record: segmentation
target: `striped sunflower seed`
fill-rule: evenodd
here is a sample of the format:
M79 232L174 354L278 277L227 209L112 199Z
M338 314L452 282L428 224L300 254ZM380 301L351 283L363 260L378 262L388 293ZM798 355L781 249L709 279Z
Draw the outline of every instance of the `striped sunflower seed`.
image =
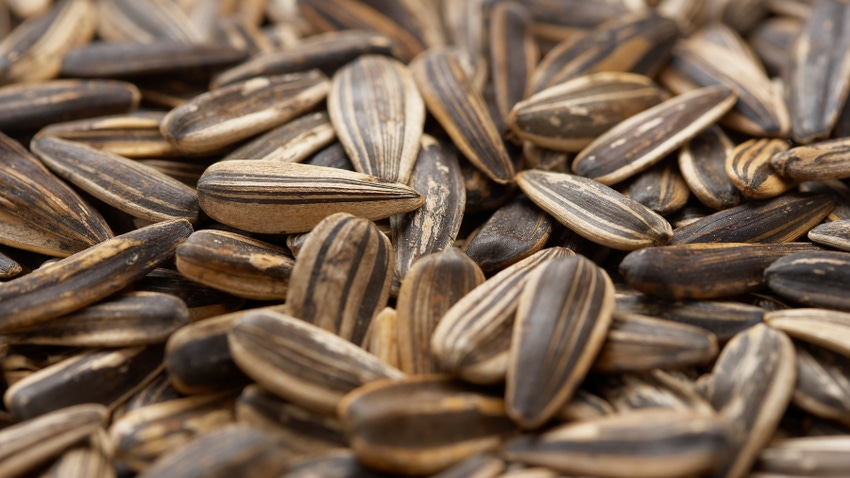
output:
M845 251L850 251L850 220L840 220L838 221L830 222L819 225L809 231L808 238L814 242Z
M457 301L441 318L431 337L431 349L443 369L473 383L497 383L503 381L507 368L514 317L523 287L534 269L552 259L574 255L569 249L554 247L544 249L494 275Z
M667 216L680 210L685 206L690 195L690 191L683 177L675 164L671 161L662 161L637 176L625 192L627 196L662 216Z
M679 410L641 410L559 426L539 436L522 436L507 443L505 453L509 459L532 465L544 466L569 474L600 474L611 477L650 477L654 478L683 476L704 473L714 468L728 452L731 440L729 427L720 417Z
M405 377L402 372L385 364L359 347L331 333L291 316L270 312L255 312L242 317L227 335L233 359L242 370L269 391L296 404L321 413L332 414L345 394L366 383L385 378L397 380Z
M573 159L573 155L563 152L540 147L529 141L523 141L523 158L528 166L528 169L538 169L557 172L569 172Z
M181 394L171 386L170 378L164 369L156 377L132 396L113 413L113 421L119 418L129 412L146 406L164 402L181 398Z
M31 149L53 172L105 203L137 218L152 222L185 219L193 223L197 221L200 210L197 192L190 187L152 168L110 152L100 151L85 145L50 136L42 136L32 141Z
M718 348L716 336L707 330L687 324L635 314L627 314L615 312L605 340L594 363L594 370L607 373L630 371L646 371L658 368L663 369L678 368L711 362L718 355Z
M770 164L778 174L791 180L804 181L818 181L850 177L850 159L847 158L850 151L850 141L845 138L821 142L809 145L795 147L783 152L775 154L770 158Z
M717 413L699 392L695 383L683 375L656 369L643 373L628 373L616 375L608 375L603 382L601 392L618 413L627 413L635 410L652 409L669 409L690 412L694 412L704 415L712 416Z
M850 219L850 188L840 180L827 180L823 181L818 181L804 182L799 185L800 192L806 192L826 194L832 196L835 202L832 210L826 217L826 221L837 221Z
M524 170L517 175L517 182L522 190L533 202L560 222L583 237L598 244L621 250L632 250L644 247L665 244L673 234L672 227L664 218L637 202L624 196L613 189L590 179L575 175L535 170Z
M186 278L240 297L259 300L285 299L294 261L286 249L239 234L225 231L203 230L194 233L184 242L177 247L175 255L177 268Z
M713 125L684 144L679 153L678 162L681 173L690 190L701 203L716 210L722 210L737 206L742 201L740 191L732 184L725 170L726 159L731 153L734 147L733 143L719 127Z
M812 345L798 340L795 345L797 364L797 380L792 402L796 406L812 414L823 418L841 421L845 423L850 422L850 359L818 346Z
M772 476L794 477L813 476L841 476L850 473L850 461L847 453L850 448L850 440L845 436L836 436L832 437L808 437L790 438L776 441L761 451L756 467L764 476L758 473L754 475L767 477Z
M850 347L846 341L850 335L850 313L831 310L801 308L797 309L780 310L768 312L764 318L765 322L773 328L780 330L797 339L811 343L850 358Z
M328 113L340 140L354 166L356 171L388 180L407 184L416 161L425 120L425 107L412 76L404 64L384 56L366 55L358 58L342 68L334 76L328 98Z
M671 245L695 243L728 242L768 243L791 242L805 234L829 214L835 204L831 196L794 193L787 193L769 200L750 202L715 213L676 229L670 241Z
M764 277L770 289L783 297L811 307L820 307L850 311L850 300L844 292L850 283L850 252L802 252L786 256L776 261L764 271Z
M308 232L330 214L344 212L375 220L414 210L423 204L424 198L414 190L406 186L359 173L330 168L269 160L232 160L220 162L210 166L198 182L198 194L202 210L217 221L249 232L270 233Z
M34 419L18 423L0 430L0 473L4 476L18 476L37 469L50 462L51 458L57 456L104 425L108 415L107 409L102 405L87 403L57 410Z
M619 266L619 270L631 287L641 292L669 300L698 299L710 299L732 297L761 289L766 285L765 270L778 259L798 253L815 252L819 249L808 243L764 244L729 243L712 243L708 244L684 244L662 247L651 247L632 252L623 259Z
M615 184L655 164L724 115L735 103L737 95L725 86L717 85L697 89L672 98L632 116L599 136L579 153L571 167L576 174L588 177L607 185Z
M425 3L415 0L358 0L361 2L386 16L400 26L407 33L415 37L417 41L426 47L437 46L443 46L446 42L439 12L426 2Z
M667 99L669 95L649 78L639 74L612 72L600 72L577 77L543 90L516 104L510 113L509 122L514 134L537 145L561 151L578 152L590 144L596 138L622 121Z
M788 103L791 117L793 139L799 143L807 143L827 137L833 128L850 90L850 59L834 53L850 48L850 31L840 27L850 21L850 5L838 0L825 0L812 7L794 44L786 75ZM811 101L819 97L823 101Z
M463 248L464 253L477 263L485 273L490 274L497 272L527 257L543 248L552 234L553 226L551 217L523 196L517 196L515 199L497 209L484 224L469 235Z
M388 238L369 220L345 214L334 214L319 223L309 234L295 261L290 278L290 284L286 297L289 314L337 335L360 346L374 316L387 305L394 261L392 246Z
M416 58L410 65L411 72L428 109L440 123L466 158L495 182L502 184L510 182L515 174L515 169L501 136L500 128L496 126L487 108L484 98L475 88L470 77L465 71L459 56L464 54L458 50L450 48L434 48Z
M173 43L200 43L203 39L201 33L196 30L190 20L179 6L173 2L160 2L153 0L98 0L98 19L97 32L99 36L105 40L113 42L149 43L160 40L167 40Z
M85 403L101 403L112 410L155 377L161 369L162 346L137 347L99 350L84 352L33 373L18 381L5 391L4 400L6 407L14 417L24 421L62 408Z
M434 478L495 478L503 476L502 472L504 471L506 466L505 462L496 456L482 453L475 455L460 462L439 473L431 476Z
M607 400L584 389L581 388L576 391L571 399L559 412L556 418L560 421L565 422L581 421L596 418L607 415L614 414L615 410Z
M87 247L86 243L53 233L39 227L35 224L27 221L4 210L0 210L0 244L19 249L55 257L66 257ZM96 211L84 205L84 207L95 214L100 215ZM5 178L2 178L3 173L0 169L0 182L5 182ZM55 181L56 177L50 176ZM107 226L104 220L103 225Z
M167 114L160 125L164 136L178 148L187 152L198 153L214 152L242 140L277 127L309 110L324 100L330 86L327 77L319 71L311 70L303 73L255 78L230 85L195 97Z
M227 294L186 279L182 274L175 270L163 268L157 268L133 285L134 290L166 293L179 298L186 304L189 310L190 321L195 322L210 317L234 311L243 305L244 299Z
M799 34L802 26L801 19L788 16L777 16L768 18L759 23L749 34L747 38L749 44L760 59L771 76L776 76L781 74L788 64L795 40Z
M102 451L89 446L78 446L67 451L44 473L39 477L44 478L113 478L116 476L114 468L110 461L110 457L106 456Z
M508 415L521 427L527 429L538 428L550 419L566 404L589 370L606 337L614 306L614 286L607 274L589 260L581 256L554 259L540 266L528 276L519 296L506 380L506 405Z
M753 200L766 199L778 196L793 187L797 183L791 178L783 177L773 165L775 156L781 156L790 147L784 139L752 139L737 145L726 158L725 167L726 173L732 183L742 194L745 198Z
M397 329L398 327L396 310L390 307L386 307L373 318L370 324L361 346L363 349L377 357L383 362L395 368L399 368L399 355L397 338L398 334Z
M177 329L189 323L189 312L184 302L178 298L171 295L151 292L131 292L89 306L79 311L25 328L21 328L0 336L1 341L12 344L28 344L91 347L124 347L164 342Z
M188 237L192 230L188 221L178 220L155 224L121 235L80 252L58 262L6 283L0 289L0 331L4 332L33 325L77 310L102 299L138 280L172 255L177 245Z
M458 50L463 58L461 61L466 63L465 67L468 76L472 78L477 90L482 92L489 70L487 66L488 48L484 0L472 0L465 2L454 2L447 0L436 0L442 11L442 20L449 45L454 45Z
M448 248L446 251L423 256L414 263L401 285L397 301L397 339L399 358L399 369L410 374L423 374L440 372L439 363L431 350L431 337L439 321L450 308L469 292L484 282L484 275L478 266L456 248Z
M759 324L737 335L724 347L706 383L706 397L719 414L732 428L730 455L723 461L715 462L716 468L709 476L731 478L746 476L757 457L760 449L765 446L776 428L791 398L796 380L795 348L789 337L783 333L765 325Z
M338 411L343 427L350 439L350 444L360 461L371 468L392 473L415 474L427 474L440 471L474 454L492 450L499 446L503 438L512 433L515 428L506 415L504 401L479 389L453 382L444 376L412 377L403 381L384 380L363 386L346 395L339 404ZM404 417L404 427L398 427L398 417Z
M233 151L223 158L224 160L239 159L257 159L276 160L286 162L299 162L333 142L336 138L336 133L326 112L318 112L316 113L309 113L274 129L262 135Z
M490 12L489 29L489 43L491 59L491 73L496 101L501 121L500 125L505 129L508 117L513 107L525 97L539 55L538 48L531 34L531 14L521 2L499 2L494 5Z

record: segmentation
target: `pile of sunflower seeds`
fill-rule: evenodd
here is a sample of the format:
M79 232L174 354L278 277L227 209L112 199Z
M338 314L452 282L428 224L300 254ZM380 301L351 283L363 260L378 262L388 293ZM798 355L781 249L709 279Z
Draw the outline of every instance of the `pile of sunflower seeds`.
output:
M0 0L0 419L0 477L325 477L665 477L765 478L850 477L850 0Z

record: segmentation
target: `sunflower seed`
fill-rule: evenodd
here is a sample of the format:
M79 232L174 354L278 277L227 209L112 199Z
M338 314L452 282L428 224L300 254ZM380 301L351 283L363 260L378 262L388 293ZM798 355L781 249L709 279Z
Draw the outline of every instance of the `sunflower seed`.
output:
M404 31L412 36L425 47L442 46L446 44L446 40L442 26L439 12L426 2L415 0L359 0L359 1L386 16L400 26Z
M399 355L397 338L398 334L397 329L398 327L396 310L390 307L386 307L373 318L370 324L361 346L363 349L377 357L383 362L395 368L399 368Z
M9 279L14 277L18 275L23 272L23 268L16 261L9 257L4 254L0 254L0 279Z
M772 327L782 331L795 338L809 342L846 357L850 357L850 347L846 341L850 335L850 313L821 309L795 309L772 311L765 314L765 322Z
M607 185L615 184L653 165L720 118L735 104L736 94L725 86L718 85L697 89L672 98L632 116L601 135L581 151L573 163L573 171Z
M62 408L83 403L99 403L113 409L146 384L159 372L162 360L162 347L158 346L136 347L109 350L84 352L28 375L7 389L4 395L4 403L11 414L22 421Z
M506 405L508 415L521 427L531 429L539 427L555 415L569 400L591 366L605 339L614 306L614 285L604 271L582 256L554 259L539 267L527 277L518 301L506 381Z
M806 146L799 146L773 155L770 160L770 165L775 169L777 173L791 180L806 181L814 181L845 178L850 176L850 159L847 158L850 151L850 142L846 139L838 139L818 143Z
M645 371L657 368L676 368L709 362L715 358L718 352L716 337L707 330L693 326L636 314L627 314L616 312L607 335L594 364L594 370L602 372Z
M303 73L255 78L230 85L198 96L169 112L162 121L161 130L164 136L177 147L188 152L201 153L213 152L242 140L277 127L307 111L325 99L330 83L326 76L317 70L311 70Z
M850 311L850 300L844 292L850 283L850 253L842 252L825 252L802 252L786 256L776 261L764 271L764 277L770 289L781 296L808 306L845 310Z
M376 471L361 464L354 452L349 449L337 449L311 455L288 468L281 478L389 478L391 475Z
M766 285L765 271L776 259L802 252L816 252L818 248L808 243L768 244L722 243L706 244L684 244L662 247L651 247L632 252L624 258L619 267L620 271L631 287L639 291L669 300L698 299L708 299L730 297L762 289Z
M500 125L505 129L507 119L513 107L524 98L535 66L538 59L538 48L531 35L531 14L521 2L499 2L490 10L489 41L491 60L491 72L496 100L501 120Z
M108 414L107 408L102 405L87 403L57 410L34 419L22 422L0 430L0 473L4 476L18 476L37 469L105 424Z
M405 376L402 372L385 364L359 347L331 333L291 316L272 312L254 312L241 318L227 336L234 362L248 375L269 391L296 404L321 413L332 414L343 395L365 383L385 378L400 379Z
M671 245L695 243L728 242L768 243L790 242L796 240L821 221L833 209L834 201L831 196L794 193L788 193L769 200L750 202L709 215L690 224L676 229L670 241Z
M353 166L344 149L339 142L335 142L302 161L304 164L318 166L335 168L350 171L354 171ZM420 152L423 150L420 147Z
M406 184L410 177L416 160L425 119L425 107L411 75L403 64L387 57L365 54L342 68L335 74L328 98L328 113L340 140L355 168L359 172Z
M820 347L799 341L795 345L797 364L797 379L796 386L792 401L796 406L819 417L846 422L850 421L850 377L850 359Z
M545 466L569 474L599 474L611 477L676 477L703 473L714 468L727 453L730 446L730 427L719 417L686 411L668 410L641 410L559 426L539 436L523 436L508 442L505 453L509 459L533 465Z
M474 455L439 473L431 476L434 478L492 478L501 477L506 465L501 459L492 454L483 454Z
M515 105L510 115L509 122L513 132L521 138L543 147L570 152L579 152L600 135L622 121L667 99L669 95L647 77L630 73L600 72L577 77L541 91Z
M271 42L261 31L258 24L234 15L217 18L208 36L215 42L226 45L252 56L274 50L275 48ZM262 21L263 13L260 9L260 16ZM246 5L250 2L242 2L241 5Z
M277 160L285 162L299 162L333 142L336 138L336 133L326 112L308 113L260 136L225 156L224 160L239 159L256 159Z
M756 467L766 476L781 476L785 477L800 476L820 477L841 476L850 473L850 463L847 452L850 448L850 440L845 436L833 437L804 437L779 440L773 442L761 452Z
M733 185L725 171L726 158L730 155L734 147L733 143L719 127L712 126L685 143L680 150L678 161L680 171L691 192L705 205L717 210L727 209L738 205L741 201L740 191Z
M87 247L88 245L72 238L49 232L4 210L0 210L0 244L23 250L56 257L66 257ZM6 183L6 178L2 177L4 173L0 170L0 182ZM89 209L93 213L99 215L95 210Z
M557 172L569 172L571 163L573 159L573 155L563 152L540 147L529 141L523 141L523 158L528 166L528 169L538 169Z
M638 175L634 182L629 185L626 192L627 196L662 216L667 216L681 209L686 205L690 192L687 185L675 164L671 161L663 161Z
M748 42L765 66L771 76L781 75L789 62L795 41L802 27L802 23L800 19L787 16L778 16L766 19L758 24L748 36Z
M167 40L173 43L198 43L202 41L202 36L194 27L192 23L183 11L173 2L161 2L154 0L98 0L98 21L97 32L100 37L108 41L121 42L151 43L155 41Z
M715 462L716 468L710 476L732 478L745 476L756 459L759 451L768 442L791 398L796 378L795 352L793 344L786 334L764 325L759 324L735 336L724 348L715 364L706 386L706 398L732 428L730 453L725 461Z
M107 456L102 452L92 447L82 446L77 446L64 453L40 478L112 478L116 477L114 468L109 460L111 458Z
M365 219L345 214L334 214L319 223L310 233L301 249L293 267L286 299L289 314L333 333L356 344L361 344L372 319L387 304L393 268L393 252L389 239L381 233L373 223Z
M145 291L166 293L179 298L186 304L189 310L189 319L193 322L234 311L244 303L244 299L239 298L210 288L189 280L182 276L178 271L163 268L159 268L154 270L133 285L133 289L137 291Z
M704 415L712 416L717 413L699 392L695 383L683 375L664 371L659 369L655 369L644 373L628 373L617 375L608 375L603 382L601 392L618 413L627 413L634 410L651 409L669 409L690 412L694 412Z
M807 143L820 139L825 139L833 128L850 89L850 59L834 53L850 49L850 31L842 28L850 19L850 5L838 0L825 0L817 3L805 21L794 45L786 76L788 102L792 123L792 137L799 143ZM819 97L822 101L811 101Z
M216 221L250 232L271 233L307 232L330 214L345 212L374 220L417 209L423 204L423 197L409 187L370 176L338 169L269 160L231 160L217 163L209 167L197 184L201 209Z
M427 474L440 471L476 453L493 450L500 445L502 438L514 431L514 426L505 414L505 406L503 400L473 387L454 383L442 376L414 377L399 382L386 380L363 386L346 395L339 404L339 415L352 447L360 461L371 468L387 472L409 474ZM397 426L400 415L404 417L405 427Z
M573 395L570 401L558 412L557 419L564 422L570 422L587 420L616 413L611 404L605 399L597 395L593 394L580 387Z
M113 421L114 421L129 412L146 406L173 400L181 398L180 393L170 385L170 378L164 369L144 387L142 388L131 397L113 413Z
M458 56L458 50L449 48L434 48L418 57L409 67L428 109L437 119L466 158L495 182L502 184L510 182L514 177L515 169L502 140L499 127L495 125L482 96L474 87L471 79L466 73Z
M824 181L820 181L804 182L799 185L800 192L806 192L826 194L832 196L835 202L834 208L827 216L826 221L838 221L846 219L850 219L850 188L840 180L828 180Z
M156 224L121 235L73 255L56 263L4 284L0 291L0 331L4 332L33 325L72 312L106 297L139 279L152 270L160 263L172 255L177 245L188 237L192 228L187 221L179 220Z
M556 247L543 249L523 260L503 270L478 286L455 303L441 318L431 337L431 349L444 369L474 383L497 383L503 379L507 367L514 316L522 289L532 271L538 266L552 259L574 255L569 249Z
M664 218L637 202L624 196L616 191L588 178L567 174L535 170L525 170L517 175L517 182L524 193L542 209L550 214L560 222L586 239L611 248L623 250L632 250L649 246L665 244L673 234L672 227Z
M194 233L176 249L176 267L186 278L240 297L261 300L285 299L290 276L294 262L287 250L271 244L234 233L223 231L202 230Z
M846 220L841 220L822 224L810 230L807 237L814 242L845 251L850 251L850 221Z
M200 211L197 194L192 188L145 165L112 153L97 150L86 145L50 136L41 136L32 142L31 149L56 174L109 205L140 219L153 222L181 219L196 222Z
M753 139L737 145L727 157L725 165L726 173L731 182L742 194L745 198L755 200L772 198L778 196L795 185L793 178L783 177L773 165L775 156L781 156L790 147L784 139Z

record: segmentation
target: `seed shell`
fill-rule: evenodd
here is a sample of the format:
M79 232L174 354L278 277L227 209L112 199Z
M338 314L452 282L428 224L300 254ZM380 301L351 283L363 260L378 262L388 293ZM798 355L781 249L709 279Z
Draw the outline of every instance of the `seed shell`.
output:
M716 210L722 210L737 206L742 201L740 192L731 182L725 170L726 159L732 152L734 145L724 132L717 126L712 126L702 132L683 145L679 152L678 162L681 173L690 190L701 203Z
M744 142L735 147L726 159L725 167L727 175L732 183L742 194L745 198L755 200L772 198L780 195L795 185L793 178L783 177L773 165L773 157L782 155L789 147L788 143L781 139L753 139Z
M286 162L299 162L333 142L336 138L336 133L326 112L318 112L316 113L309 113L274 129L254 139L225 156L224 160L239 159L257 159L276 160Z
M817 226L809 231L808 237L811 241L845 251L850 251L850 221L846 220L840 220L838 221L828 222Z
M850 463L848 459L848 450L850 450L850 440L845 436L830 436L818 437L808 437L788 438L774 441L760 453L756 468L766 476L818 476L825 477L846 475L850 470Z
M850 142L846 139L836 139L803 146L798 146L773 155L770 160L770 164L778 174L791 180L804 181L818 181L850 177Z
M797 363L797 379L796 386L792 401L796 406L818 417L846 422L850 421L850 363L850 359L821 347L803 342L798 340L795 344Z
M159 40L167 40L173 43L199 43L202 39L201 33L197 30L181 8L176 3L158 2L154 0L98 0L98 35L107 41L120 42L150 43Z
M683 177L674 163L670 161L663 161L638 175L625 192L627 196L662 216L667 216L680 210L685 206L690 195L690 191Z
M850 311L850 300L844 292L850 284L850 253L842 252L824 252L802 252L786 256L778 260L765 270L764 277L770 289L781 296L808 306L844 310Z
M797 339L811 343L850 358L850 347L846 341L850 335L850 314L834 310L807 308L799 309L779 310L766 313L764 319L767 324L776 329L780 330Z
M526 92L539 55L538 48L531 34L532 19L529 10L520 2L499 2L490 10L489 43L491 58L491 74L497 106L501 120L500 124L503 128L513 107L526 96Z

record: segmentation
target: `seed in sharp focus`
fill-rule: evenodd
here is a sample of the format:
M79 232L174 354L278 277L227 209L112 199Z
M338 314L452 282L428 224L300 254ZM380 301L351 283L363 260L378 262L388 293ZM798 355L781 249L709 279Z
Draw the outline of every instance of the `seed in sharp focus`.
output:
M323 112L310 113L288 122L252 140L228 154L223 160L240 159L257 159L274 160L286 162L300 162L317 151L323 148L336 139L336 135L327 113Z
M659 163L638 175L625 192L627 196L663 216L668 216L682 209L687 203L690 193L687 185L674 162L667 160Z
M846 178L850 176L850 140L843 138L828 141L824 141L808 145L798 146L771 157L770 164L778 174L791 180L804 181L817 181Z
M773 165L773 157L782 155L789 147L787 141L780 139L753 139L740 144L733 149L726 159L725 167L727 175L732 183L742 194L745 198L754 200L767 199L778 196L794 186L796 182L779 174Z
M819 251L817 252L802 252L786 256L778 260L765 270L764 277L770 289L783 297L808 306L850 311L850 300L845 292L850 284L850 253L842 252Z
M733 185L725 171L725 163L734 146L722 129L715 125L705 130L693 138L680 149L678 161L680 171L691 192L705 205L717 210L727 209L738 205L741 201L740 191Z
M811 241L845 251L850 251L850 220L837 220L839 221L827 222L819 225L809 231L808 237Z

